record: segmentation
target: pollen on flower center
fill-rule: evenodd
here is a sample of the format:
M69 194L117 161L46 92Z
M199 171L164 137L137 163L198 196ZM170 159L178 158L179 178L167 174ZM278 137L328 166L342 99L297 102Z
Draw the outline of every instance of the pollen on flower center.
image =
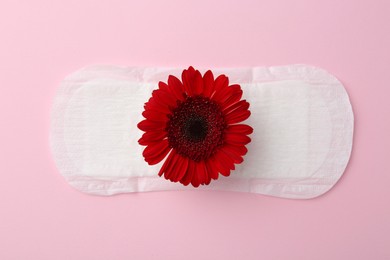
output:
M223 137L226 126L223 114L219 105L208 98L200 96L193 97L188 97L182 102L178 106L173 112L167 124L168 139L170 147L174 148L178 153L195 161L199 161L204 160L213 155L220 146L223 145Z

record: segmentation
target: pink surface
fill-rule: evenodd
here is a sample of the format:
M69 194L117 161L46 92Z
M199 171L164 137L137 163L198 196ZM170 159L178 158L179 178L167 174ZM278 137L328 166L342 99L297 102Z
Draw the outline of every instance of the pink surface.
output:
M0 4L0 171L0 259L363 259L390 259L390 168L389 164L390 144L390 87L390 37L390 1L312 1L308 0L288 1L185 1L171 0L158 2L113 0L101 1L26 1L2 0ZM222 192L158 192L107 197L97 197L83 194L71 188L58 173L50 154L48 142L50 108L58 84L64 76L81 67L97 63L123 65L229 67L305 63L322 67L337 76L345 85L352 102L356 120L354 146L350 163L340 182L327 194L316 199L303 201L280 199L258 195Z

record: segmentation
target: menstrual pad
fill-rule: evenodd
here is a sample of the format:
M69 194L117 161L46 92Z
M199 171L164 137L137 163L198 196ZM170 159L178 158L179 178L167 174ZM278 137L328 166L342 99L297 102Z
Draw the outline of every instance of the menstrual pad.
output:
M316 197L326 192L333 187L343 174L351 154L353 131L353 114L347 93L342 84L332 75L321 69L305 65L290 65L278 67L261 67L230 69L212 69L214 75L225 74L231 84L240 84L244 93L243 98L250 103L251 117L243 123L250 125L255 130L249 137L253 140L247 145L248 151L243 163L238 165L229 177L223 177L197 189L249 192L286 198L305 199ZM181 69L102 66L91 66L75 72L64 79L59 88L55 99L51 117L50 141L54 158L60 172L70 185L83 192L99 195L110 195L119 193L170 190L195 190L191 185L186 187L178 183L172 183L157 175L163 162L152 166L146 163L142 155L143 147L136 142L144 133L137 128L137 124L142 120L143 105L150 97L153 89L157 89L159 81L166 82L169 75L181 76Z

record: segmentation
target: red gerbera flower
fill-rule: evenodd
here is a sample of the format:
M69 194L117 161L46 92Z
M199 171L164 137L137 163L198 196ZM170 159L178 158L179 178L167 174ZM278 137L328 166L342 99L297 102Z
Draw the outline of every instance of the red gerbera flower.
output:
M142 114L146 119L138 123L138 128L145 132L139 140L139 144L147 147L142 151L146 162L151 165L157 164L168 155L158 174L173 182L179 182L185 185L191 184L195 187L210 183L211 179L218 179L219 173L225 176L230 176L230 170L235 170L235 164L243 163L243 157L247 152L245 145L249 143L251 139L247 136L254 131L250 126L238 123L245 120L250 116L249 103L245 100L241 100L242 92L240 85L235 84L229 86L228 78L223 74L214 79L213 73L209 70L202 76L200 72L191 67L182 72L182 82L174 76L170 75L168 79L168 84L159 81L159 89L153 91L152 96L144 106L145 110Z

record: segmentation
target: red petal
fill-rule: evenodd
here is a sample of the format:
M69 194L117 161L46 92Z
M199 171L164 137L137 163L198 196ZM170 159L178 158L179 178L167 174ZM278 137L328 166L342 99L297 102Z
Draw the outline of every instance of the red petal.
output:
M218 171L219 172L224 176L228 176L230 175L230 171L229 166L224 164L224 163L219 160L221 160L219 154L222 152L218 152L214 157L210 158L215 167Z
M240 109L238 109L225 116L225 119L227 124L233 124L241 122L249 118L250 114L251 114L249 110L245 110L243 111Z
M216 101L217 102L221 104L233 94L233 90L228 87L226 87L221 89L217 91L216 91L211 99Z
M239 155L243 156L247 154L248 150L244 145L240 144L234 144L228 143L230 144L225 144L224 148L225 147L232 147L232 149L234 149Z
M188 167L188 158L178 155L180 158L179 157L178 162L177 169L178 167L177 175L174 176L174 177L177 181L181 181L185 175L186 172Z
M247 150L248 149L244 147L246 146L238 146L227 144L225 145L224 145L222 149L223 149L229 153L233 153L238 156L242 156L246 154ZM242 149L243 148L245 149Z
M160 152L168 147L168 140L166 139L159 142L157 142L149 144L144 150L143 153L143 155L146 161L148 161L148 158L153 157L155 157L157 154L162 153Z
M219 161L219 162L223 163L225 167L229 167L230 170L234 170L235 169L234 160L233 158L229 156L221 150L217 153L217 158Z
M160 113L155 111L149 110L145 110L142 114L145 118L150 120L153 121L158 121L167 122L168 120L167 114L163 113Z
M198 187L200 184L200 180L197 170L197 164L195 161L192 165L192 170L191 168L192 172L193 170L191 183L194 187Z
M167 92L169 92L169 89L167 84L163 82L160 81L158 84L160 90Z
M180 181L174 177L178 175L178 168L176 167L178 163L178 160L182 157L179 155L174 151L174 153L170 162L167 166L164 176L167 179L172 180L170 181L175 182Z
M172 148L171 148L168 146L165 147L167 148L162 149L154 154L150 155L149 157L145 158L145 161L147 161L149 165L154 165L158 163L164 159L168 153Z
M239 134L248 135L252 133L253 133L253 128L247 125L242 124L238 124L236 125L229 125L226 130L227 132L231 133L235 133Z
M147 131L152 131L161 130L165 129L166 125L164 122L157 122L146 119L142 121L137 125L139 129L146 132Z
M170 75L168 79L168 84L170 88L171 91L178 100L184 100L184 89L183 85L179 79L174 76Z
M206 97L210 97L212 93L213 95L214 89L214 78L213 73L209 70L204 74L203 78L204 88L203 95Z
M211 160L209 160L205 163L208 173L209 177L215 180L218 179L219 173L218 175L218 170L216 168L214 164Z
M193 90L194 95L201 95L203 92L204 88L203 83L203 79L200 72L197 69L196 71L193 84L194 92Z
M223 110L225 114L228 114L232 112L237 110L241 111L246 110L249 108L250 104L245 100L242 100L224 109Z
M167 132L165 131L147 131L149 132L145 132L139 140L140 141L138 141L140 145L147 145L150 143L162 140L163 139L167 136Z
M235 149L231 149L232 146L224 146L224 147L220 149L220 150L233 160L233 161L235 164L239 164L243 162L243 158L239 155Z
M150 98L148 102L144 105L145 110L151 110L156 111L162 113L168 114L171 113L171 112L168 106L164 105L162 105L156 102L154 98Z
M226 76L222 74L223 75L219 75L215 80L214 84L214 88L215 92L217 92L224 88L227 88L229 84L229 81L227 77Z
M203 90L203 79L199 71L197 70L195 71L193 67L189 67L189 69L188 70L184 70L182 74L182 78L184 87L189 96L198 95L202 94Z
M207 185L210 184L211 180L211 176L208 172L205 161L202 161L201 164L203 165L202 168L204 172L203 173L205 179L206 180L202 183Z
M209 177L207 173L206 167L205 166L204 161L199 161L201 162L196 163L196 171L200 184L207 184L205 183L209 182Z
M231 88L233 88L232 93L226 100L225 99L221 105L223 110L228 107L237 102L241 99L243 92L241 89L242 88L238 85L232 85Z
M184 70L182 73L182 80L184 88L188 96L193 96L193 92L194 88L193 89L192 83L195 73L195 71L193 67L191 66L187 69L189 70Z
M248 136L244 135L228 133L225 133L225 142L229 144L238 145L244 145L248 144L251 140Z
M152 95L155 99L156 102L162 105L164 105L168 107L176 107L176 100L170 95L168 93L161 90L154 90L152 93Z
M188 161L188 165L186 173L181 182L181 183L186 186L191 182L193 178L196 174L195 170L195 166L196 162L189 159Z
M176 155L176 154L175 150L171 150L171 151L164 163L160 170L158 174L160 176L162 176L165 171L166 173L167 168L171 163L172 158Z

